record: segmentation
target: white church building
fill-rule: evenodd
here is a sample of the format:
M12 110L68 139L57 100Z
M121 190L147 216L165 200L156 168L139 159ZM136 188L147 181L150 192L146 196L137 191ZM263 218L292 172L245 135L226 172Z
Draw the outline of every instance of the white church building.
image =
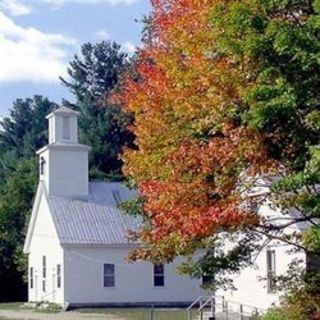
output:
M133 192L120 183L104 182L88 182L88 154L91 148L78 143L77 112L64 107L60 107L47 116L49 123L49 144L37 152L39 159L39 182L23 252L28 253L29 275L28 293L30 302L46 301L63 305L68 304L72 306L123 306L164 305L168 306L187 305L205 293L200 287L201 281L177 274L175 269L181 262L180 258L168 265L154 265L148 262L127 262L128 252L140 244L127 241L128 230L137 230L139 226L139 219L121 212L118 208L118 204L134 196ZM288 250L293 249L288 246L272 241L254 258L253 265L234 275L234 283L236 290L217 290L217 295L223 296L226 300L265 309L278 302L281 294L274 285L273 278L285 272L293 258L300 258L305 261L303 254L289 255ZM260 204L258 214L266 216L274 215L281 216L281 212L266 202ZM296 231L302 226L293 226ZM260 280L267 277L267 281Z
M128 230L136 230L139 226L139 219L120 212L117 205L135 194L120 183L102 182L88 182L88 159L89 147L78 143L77 112L64 107L60 107L47 116L49 123L49 144L37 152L40 164L40 177L24 248L24 252L28 254L29 276L28 294L30 303L45 301L63 305L68 304L72 306L94 306L167 305L187 305L201 294L200 281L176 274L175 267L181 263L180 259L169 265L154 265L148 262L139 262L131 263L127 261L128 252L139 245L128 241L126 237Z

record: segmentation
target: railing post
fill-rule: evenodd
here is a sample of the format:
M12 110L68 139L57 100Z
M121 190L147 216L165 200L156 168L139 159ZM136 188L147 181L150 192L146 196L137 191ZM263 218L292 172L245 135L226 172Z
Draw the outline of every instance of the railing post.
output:
M213 320L217 319L216 318L215 316L216 312L216 298L213 296L211 296L211 317L208 319Z
M224 311L226 314L226 320L229 320L228 305L228 301L225 301L224 304Z
M154 305L152 305L151 310L150 316L150 320L154 320Z
M191 313L191 309L189 309L188 312L188 320L192 320L192 318L191 315L192 317Z
M242 303L241 305L240 303L240 320L244 320L243 307Z

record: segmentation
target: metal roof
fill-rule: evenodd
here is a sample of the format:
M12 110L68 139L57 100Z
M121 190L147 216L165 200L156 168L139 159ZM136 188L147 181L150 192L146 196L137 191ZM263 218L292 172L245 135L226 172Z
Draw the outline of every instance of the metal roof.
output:
M72 109L64 106L60 106L54 110L48 115L47 114L46 119L48 119L52 117L52 116L56 114L69 115L79 115L79 112Z
M83 200L66 198L55 196L49 196L48 200L56 230L61 244L102 244L107 245L126 244L130 243L127 238L128 230L134 231L138 229L140 224L140 219L121 212L117 207L118 203L126 200L134 196L135 192L130 190L120 183L99 182L97 183L90 183L89 189L90 193L88 200Z

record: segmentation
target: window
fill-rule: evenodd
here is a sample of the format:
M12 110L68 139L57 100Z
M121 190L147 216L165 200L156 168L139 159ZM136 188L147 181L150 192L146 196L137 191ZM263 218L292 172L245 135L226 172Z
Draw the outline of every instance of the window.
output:
M29 281L30 285L30 289L33 289L34 283L34 274L33 267L31 267L30 270L30 279Z
M157 264L153 266L154 272L154 287L163 287L164 285L164 265L162 264Z
M268 293L272 293L276 291L276 268L275 270L276 261L275 250L268 249L266 253L267 255L267 285Z
M45 281L46 277L46 256L43 256L42 259L42 279L43 277L42 284L42 291L45 292L46 290L46 279Z
M62 119L63 135L63 139L66 140L70 140L70 117L67 116L63 116Z
M114 287L115 285L115 268L114 264L104 264L104 287Z
M44 175L45 173L45 166L46 162L43 156L42 158L41 156L40 161L40 175Z
M45 280L46 277L46 256L43 256L42 259L42 275Z
M57 288L61 288L61 266L59 263L57 266Z
M203 275L202 278L202 285L207 286L211 285L213 283L214 279L215 278L211 275Z

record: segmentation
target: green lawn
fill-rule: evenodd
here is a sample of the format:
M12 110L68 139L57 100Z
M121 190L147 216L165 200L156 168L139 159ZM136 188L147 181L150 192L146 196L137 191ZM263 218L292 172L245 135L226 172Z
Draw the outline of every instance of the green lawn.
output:
M19 310L24 308L24 307L23 303L19 302L15 303L0 303L0 309L3 310Z
M137 309L133 308L131 309L82 309L78 312L85 313L102 313L108 315L114 315L118 317L123 319L134 320L151 320L151 309ZM154 309L154 315L153 320L187 320L187 313L185 310L165 309Z
M84 314L98 314L113 315L117 318L125 320L151 320L151 309L135 308L98 308L90 308L86 309L79 309L74 311ZM184 309L159 309L155 308L153 312L153 320L187 320L187 311ZM22 303L0 303L0 310L18 310L29 309L24 307ZM35 312L44 313L48 313L48 311L42 310L34 310ZM3 320L0 316L0 320Z

